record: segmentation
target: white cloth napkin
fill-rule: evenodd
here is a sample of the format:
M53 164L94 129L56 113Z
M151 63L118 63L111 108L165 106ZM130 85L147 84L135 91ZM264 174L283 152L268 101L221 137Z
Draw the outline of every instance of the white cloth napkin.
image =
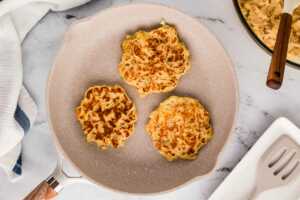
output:
M4 0L0 1L0 166L11 178L22 173L21 165L22 167L21 142L23 137L33 123L37 112L36 106L33 100L22 83L23 81L22 51L21 46L26 35L39 20L50 10L57 11L62 11L83 4L91 0Z

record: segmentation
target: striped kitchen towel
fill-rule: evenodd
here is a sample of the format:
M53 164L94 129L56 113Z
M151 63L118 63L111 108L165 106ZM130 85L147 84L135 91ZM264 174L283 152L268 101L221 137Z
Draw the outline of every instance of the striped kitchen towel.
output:
M27 133L34 121L37 113L36 105L24 87L22 87L20 91L20 95L16 107L14 114L14 119L13 117L14 122L18 128L16 128L14 132L10 132L14 135L18 134L17 136L13 136L10 138L12 141L13 137L16 139L15 141L19 140L19 136L23 136L26 132ZM12 149L8 151L9 152L0 157L0 167L8 174L10 178L16 177L16 175L21 175L22 173L22 159L21 142L19 141Z
M60 11L72 8L88 2L90 0L4 0L0 1L0 167L11 177L22 174L22 150L21 143L24 136L34 122L37 113L37 109L35 103L26 89L23 85L22 56L22 42L27 34L38 21L51 10L56 11Z

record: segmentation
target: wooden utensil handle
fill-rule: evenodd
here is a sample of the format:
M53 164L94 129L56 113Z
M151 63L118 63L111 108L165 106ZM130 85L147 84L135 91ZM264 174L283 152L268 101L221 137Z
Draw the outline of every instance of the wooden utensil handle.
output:
M33 191L24 198L24 200L49 200L56 196L58 194L54 190L47 182L48 181L44 181L38 185Z
M268 86L273 89L279 89L281 86L283 80L285 67L286 60L288 47L289 39L291 31L292 19L292 15L288 13L282 13L279 28L277 35L277 37L272 56L272 60L270 66L268 75L267 80L267 86Z

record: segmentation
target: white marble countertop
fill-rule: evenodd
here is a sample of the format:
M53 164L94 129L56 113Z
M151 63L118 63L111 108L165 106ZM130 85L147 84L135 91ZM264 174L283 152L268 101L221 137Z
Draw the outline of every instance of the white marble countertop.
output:
M183 199L196 200L206 200L210 195L275 118L285 116L300 126L300 118L297 110L300 106L300 94L296 87L300 85L300 71L289 67L286 70L284 83L280 91L273 91L265 86L266 75L270 58L250 37L242 25L235 11L232 0L159 0L156 1L146 1L170 5L195 17L212 31L224 46L233 60L238 76L240 88L240 112L234 135L226 146L226 150L216 171L210 176L202 180L193 183L179 190L166 194L151 197L135 196L114 193L106 189L91 185L79 184L66 187L56 199L75 199L130 200L146 199L175 200ZM46 120L45 103L45 91L47 76L57 50L60 45L64 32L73 21L91 15L108 7L121 4L140 2L132 0L95 0L90 3L81 7L65 12L48 14L35 28L24 42L23 55L25 83L39 106L39 113L35 125L24 140L24 174L14 183L9 183L4 174L0 172L0 200L7 200L21 199L27 193L39 182L50 174L54 168L58 155L55 149Z

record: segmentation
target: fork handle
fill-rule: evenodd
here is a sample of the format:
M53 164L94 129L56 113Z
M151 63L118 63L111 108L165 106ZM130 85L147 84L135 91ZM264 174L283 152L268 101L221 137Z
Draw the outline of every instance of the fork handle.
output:
M277 35L277 37L272 56L271 64L270 65L267 80L267 86L273 89L279 89L281 86L283 80L285 68L289 39L291 31L292 19L292 15L288 13L282 13L281 16L279 28Z

